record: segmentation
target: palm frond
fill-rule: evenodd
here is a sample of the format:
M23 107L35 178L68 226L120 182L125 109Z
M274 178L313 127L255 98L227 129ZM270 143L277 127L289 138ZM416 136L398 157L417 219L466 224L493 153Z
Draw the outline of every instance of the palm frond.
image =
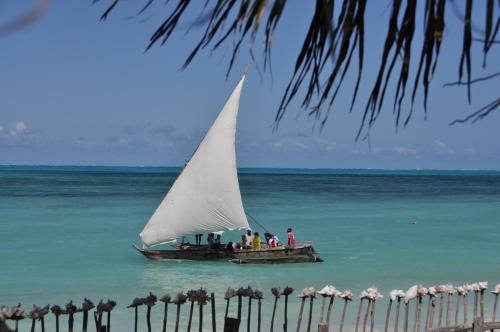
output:
M417 37L418 0L391 0L391 8L379 66L362 111L362 119L356 138L358 139L372 127L381 113L389 86L394 84L394 99L392 105L396 127L407 125L412 117L417 96L421 90L423 101L423 111L427 115L430 84L437 68L441 46L445 37L446 17L446 8L451 5L453 10L463 21L463 39L458 68L458 83L465 79L469 104L471 100L472 50L472 41L479 39L472 34L480 32L483 54L482 67L486 66L487 56L493 45L499 43L496 39L500 25L500 1L486 0L484 29L473 25L473 0L461 2L441 0L424 0L423 38ZM342 0L339 8L333 0L316 0L309 24L288 83L284 89L275 117L275 129L299 93L303 93L301 107L321 122L321 129L326 122L349 70L354 66L357 73L348 112L354 111L361 82L365 75L363 70L365 53L365 19L367 0ZM264 41L263 60L265 69L271 71L271 47L274 33L283 15L287 0L206 0L202 6L199 20L196 25L204 27L203 35L187 57L182 67L184 69L189 66L202 49L216 50L233 35L234 41L226 75L231 72L243 43L247 40L250 57L254 60L253 46L258 35L260 25L265 25L262 35ZM169 40L190 5L200 7L200 3L189 0L177 0L175 5L166 9L167 17L151 36L146 50L159 43L163 44ZM409 77L413 79L409 101L409 109L402 123L403 105L406 99ZM121 0L108 0L109 4L100 19L105 20ZM421 50L416 62L412 57L412 50L415 46ZM139 13L144 12L155 0L146 0ZM213 7L204 15L204 10L211 3ZM356 66L352 62L355 52L357 56ZM464 4L463 14L459 12Z

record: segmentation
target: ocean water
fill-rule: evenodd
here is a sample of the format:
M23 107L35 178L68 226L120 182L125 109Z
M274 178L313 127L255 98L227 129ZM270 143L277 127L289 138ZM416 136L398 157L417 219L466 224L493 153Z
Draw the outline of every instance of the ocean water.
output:
M133 311L125 308L134 297L146 295L150 291L158 295L203 287L216 294L218 324L221 329L224 301L222 297L227 287L251 286L265 291L263 325L269 326L272 299L269 288L289 285L298 291L307 286L321 287L330 283L341 289L351 289L356 294L373 285L386 295L392 288L405 289L414 284L459 283L486 280L492 285L500 282L500 172L472 171L392 171L360 170L240 169L240 185L246 210L282 239L286 239L286 227L293 227L298 240L311 240L325 262L318 264L266 265L240 266L224 262L149 261L132 249L131 243L139 244L138 234L180 171L176 168L52 167L2 166L0 171L0 304L9 305L22 302L24 306L65 303L71 299L80 304L84 296L95 300L111 298L119 302L113 314L113 326L115 331L131 331L133 324ZM299 303L294 297L290 302L290 329L294 329ZM153 308L153 330L160 329L162 308ZM377 327L383 324L386 302L382 302L376 314ZM358 302L349 305L347 326L351 326ZM283 305L280 301L275 328L281 330ZM224 233L223 239L238 239L239 232ZM209 310L207 306L205 325L209 329ZM145 330L144 312L141 312L141 329ZM491 299L487 297L486 313L490 312ZM54 324L51 316L47 323L49 330ZM338 304L334 309L335 318L341 309ZM188 311L185 305L183 315Z

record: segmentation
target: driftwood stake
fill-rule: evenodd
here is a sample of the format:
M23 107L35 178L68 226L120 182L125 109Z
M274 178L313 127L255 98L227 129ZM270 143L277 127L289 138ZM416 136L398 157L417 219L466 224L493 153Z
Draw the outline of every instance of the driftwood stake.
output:
M435 309L436 303L436 297L433 297L432 300L431 312L430 319L430 327L431 329L434 324Z
M312 317L313 308L314 296L311 296L310 299L309 314L308 321L307 332L310 332L311 329Z
M276 310L278 300L281 295L279 288L272 288L271 291L275 298L272 314L271 320L270 331L273 332L274 328L274 322Z
M96 331L99 331L100 329L100 328L98 320L98 316L97 311L94 311L93 313L95 325L96 327Z
M238 301L237 318L240 322L241 320L242 303L242 295L240 294L238 294Z
M168 313L168 304L171 303L171 297L168 293L160 298L160 301L164 303L163 322L162 328L162 332L166 332L167 323Z
M258 300L258 314L257 331L260 332L261 330L261 307L262 301L260 297Z
M420 332L421 314L422 300L422 296L418 296L416 305L416 309L414 327L414 332Z
M355 328L355 332L358 332L359 324L360 319L361 315L363 300L365 299L361 298L359 304L357 313L356 318Z
M197 299L197 295L196 290L191 290L186 293L187 297L190 302L190 307L188 321L187 332L189 332L191 331L193 312L194 308L194 304Z
M83 310L85 311L83 311L82 328L82 332L87 332L88 320L88 311ZM57 324L58 326L58 321Z
M306 298L304 297L302 297L301 300L301 305L299 311L297 326L296 328L296 332L299 332L303 316L303 311Z
M229 309L230 299L231 298L226 298L226 306L224 318L225 319L227 318Z
M327 316L326 321L328 325L330 324L331 314L333 307L335 295L332 295L330 298L329 304L327 312Z
M482 289L480 291L480 316L483 321L484 321L484 291L486 290Z
M363 323L363 325L362 332L364 332L366 331L366 327L370 310L372 304L372 300L370 299L366 300L368 301L364 318Z
M157 298L154 294L150 292L149 295L144 298L144 303L147 307L147 324L148 332L151 332L151 308L156 304Z
M398 297L398 300L396 308L396 314L394 328L394 332L398 332L399 324L400 307L401 303L401 299L402 298Z
M273 309L271 320L271 322L270 331L273 332L274 323L275 315L278 299L278 297L275 297L275 299Z
M178 305L177 303L176 319L175 328L175 332L178 332L179 328L179 322L180 314L181 304L179 303Z
M456 303L455 315L454 324L458 326L459 316L461 298L461 294L457 294Z
M467 299L468 297L467 295L469 294L465 293L464 294L464 299L463 303L464 307L464 325L467 325L468 321L467 312L467 301L468 303Z
M109 332L111 331L111 312L114 308L116 306L116 302L112 300L108 299L108 301L103 305L103 309L107 314L107 320L106 331ZM156 301L156 298L155 299Z
M194 301L195 300L191 301L189 313L188 324L187 328L187 332L190 332L191 328L193 312L194 308Z
M137 332L138 328L138 307L144 304L144 299L140 298L134 298L134 299L131 304L126 307L129 308L134 308L134 332Z
M451 323L451 310L452 298L452 294L450 293L448 293L447 297L447 301L446 318L446 326L449 326Z
M345 298L344 303L341 318L339 330L339 332L342 332L343 330L345 318L346 313L347 309L347 307L349 300Z
M252 295L252 297L258 301L258 310L257 327L257 331L260 332L261 328L261 313L262 300L264 297L264 295L262 291L260 290L255 290Z
M473 315L473 319L477 318L478 302L478 291L474 291L474 300Z
M495 321L496 317L497 306L498 300L498 295L500 294L496 293L494 295L495 297L493 306L492 321Z
M134 309L134 331L137 332L138 328L138 309L137 305Z
M370 326L370 332L374 332L375 326L375 306L376 302L374 299L371 307L370 318L371 323Z
M429 298L426 316L424 328L424 331L427 332L431 327L430 325L429 327L431 315L431 310L434 311L433 301L434 299L434 295L430 294L429 293Z
M71 300L70 302L66 304L66 311L68 314L68 330L69 332L73 332L74 318L74 314L77 310L77 308L73 303Z
M492 322L495 322L496 320L496 313L497 309L498 297L499 293L497 287L499 286L497 286L494 291L491 292L493 293L495 298L494 300L492 316ZM494 332L494 329L489 330L492 332Z
M203 303L200 302L199 305L199 332L202 332L203 330Z
M282 296L283 294L285 298L284 313L284 319L283 328L284 332L287 332L288 324L288 298L291 293L292 295L292 293L294 289L288 286L286 286L283 290L281 294Z
M65 313L60 306L56 305L55 305L51 307L51 311L54 315L55 317L56 332L59 332L59 316ZM82 332L86 332L86 330L85 330Z
M185 303L187 299L187 296L185 295L181 292L182 293L178 293L172 302L177 306L176 314L175 331L176 332L178 332L179 328L179 324L180 316L181 305Z
M389 303L387 309L385 323L384 328L384 332L388 332L389 328L390 315L392 307L392 304L393 300L391 299L390 298Z
M286 294L285 297L284 315L284 321L283 326L284 332L287 332L288 319L287 315L288 307L288 294Z
M408 331L409 317L409 302L405 301L404 316L404 332L406 332Z
M212 325L212 331L215 332L216 332L216 318L215 301L215 297L214 293L211 293L211 307Z
M320 323L323 322L324 318L324 314L326 301L326 296L322 296L322 302L320 314Z
M166 332L167 322L168 308L168 304L166 301L164 304L164 313L162 329L163 332Z
M439 302L439 310L438 323L438 327L439 329L442 325L443 313L444 307L443 303L444 301L444 297L443 293L440 293Z
M247 332L250 332L251 320L251 310L252 298L250 295L248 298L248 308L247 325Z

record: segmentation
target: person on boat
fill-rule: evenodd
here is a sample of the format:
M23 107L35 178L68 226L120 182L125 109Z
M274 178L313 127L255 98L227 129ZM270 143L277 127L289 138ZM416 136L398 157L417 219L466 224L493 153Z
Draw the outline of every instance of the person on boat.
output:
M265 233L264 234L265 241L268 247L270 246L269 240L270 241L272 237L272 234L271 234L267 232Z
M217 249L221 249L221 235L219 234L217 234L216 238L214 240L214 248Z
M272 235L272 239L273 239L276 246L276 247L280 245L279 239L276 235Z
M252 250L260 250L262 246L260 237L258 232L255 232L253 236L252 245Z
M293 232L292 228L288 228L287 230L288 242L288 246L293 247L295 246L295 236Z
M252 247L253 240L254 236L252 234L251 230L247 230L245 237L246 237L246 246L250 248Z
M197 234L195 235L196 241L196 245L199 246L201 245L202 235L204 234Z
M214 235L213 233L209 233L207 237L207 241L209 248L214 249L215 247L215 240Z
M277 237L273 236L275 235L269 234L268 245L269 248L276 248L278 244Z
M251 244L250 247L247 243L247 235L245 234L244 233L241 237L241 241L239 250L240 249L251 249Z
M277 246L277 242L276 242L274 237L273 234L267 232L264 234L268 248L275 248Z

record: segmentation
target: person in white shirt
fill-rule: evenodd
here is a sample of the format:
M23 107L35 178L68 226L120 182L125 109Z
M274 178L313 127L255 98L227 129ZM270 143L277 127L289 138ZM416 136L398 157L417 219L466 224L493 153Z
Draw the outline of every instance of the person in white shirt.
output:
M252 234L251 230L247 230L245 237L246 241L246 246L250 248L252 247L252 244L254 237Z

